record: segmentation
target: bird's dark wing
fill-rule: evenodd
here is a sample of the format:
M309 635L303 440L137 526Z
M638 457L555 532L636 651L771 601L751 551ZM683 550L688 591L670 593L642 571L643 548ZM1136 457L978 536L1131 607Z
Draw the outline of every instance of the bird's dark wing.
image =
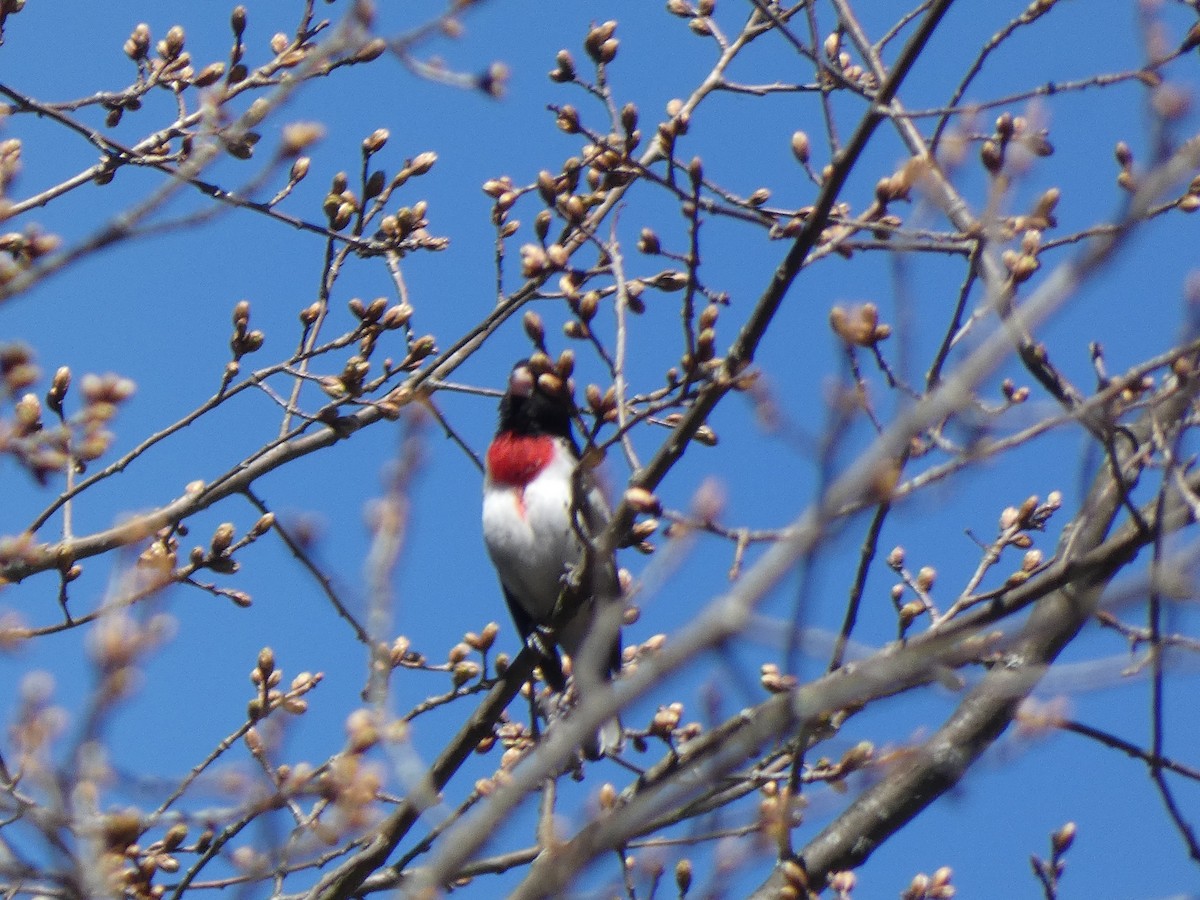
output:
M539 664L544 680L556 692L564 692L566 685L566 680L558 650L543 637L539 629L522 605L505 586L501 585L509 611L524 644L534 650L540 657ZM618 649L618 668L619 666L619 647Z
M591 473L578 472L573 488L584 537L592 543L608 525L611 515L603 492ZM615 555L609 553L605 558L593 559L590 571L584 574L590 581L589 602L592 606L592 618L602 613L611 616L615 606L619 609L621 602L621 592ZM620 672L622 649L621 634L618 621L611 624L614 632L603 674L608 679Z

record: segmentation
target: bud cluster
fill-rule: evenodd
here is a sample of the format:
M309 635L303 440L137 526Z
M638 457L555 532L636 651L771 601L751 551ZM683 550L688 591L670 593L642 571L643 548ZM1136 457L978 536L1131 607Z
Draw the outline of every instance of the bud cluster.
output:
M785 693L796 688L799 682L795 675L782 673L778 665L774 663L766 663L761 666L760 673L760 683L769 693Z
M901 894L901 900L950 900L956 895L956 890L951 883L952 871L950 867L941 867L931 876L921 873L915 875L908 887Z
M22 141L14 137L0 141L0 195L6 194L9 187L21 170Z
M181 822L170 825L163 837L143 847L137 841L150 826L134 808L110 811L100 818L101 851L98 861L98 873L111 893L143 900L160 900L166 893L166 885L152 881L160 871L169 877L179 871L180 863L174 854L180 849L188 832L188 826Z
M20 344L0 345L0 393L13 403L12 419L0 419L0 427L7 432L2 451L11 455L43 484L52 473L64 472L70 467L82 472L87 463L102 456L111 446L113 435L107 429L122 404L131 398L136 388L131 380L114 375L85 375L78 384L83 406L73 415L67 417L64 405L72 384L72 375L67 367L59 367L45 396L45 405L58 418L58 423L48 425L44 420L42 399L28 390L41 377L31 350Z
M1191 181L1186 192L1179 200L1177 205L1180 210L1184 212L1191 213L1200 209L1200 175L1196 175Z
M265 339L264 333L259 330L249 330L250 314L251 310L249 301L243 300L235 305L233 315L234 333L231 339L230 343L234 361L238 361L245 355L255 352L261 348Z
M214 531L207 548L196 546L189 553L188 565L178 572L172 573L174 580L186 579L199 570L206 569L218 574L230 575L236 573L241 567L233 555L268 533L275 525L275 515L269 512L263 514L242 538L235 540L237 530L232 522L220 523ZM171 563L175 547L172 534L170 544L164 535L142 555L147 563L156 558L164 569ZM252 605L252 597L244 591L210 585L200 585L215 595L227 598L244 609ZM170 557L164 559L162 552L153 552L156 546L162 546L170 553ZM197 492L203 489L203 485L195 485Z
M1046 896L1058 896L1059 881L1066 869L1065 854L1072 846L1078 829L1074 822L1069 821L1050 835L1051 855L1050 860L1045 860L1035 854L1030 858L1034 873L1042 883Z
M453 687L456 691L467 684L484 676L486 669L487 654L499 633L499 625L495 622L490 622L479 632L468 632L463 639L451 648L444 668L451 673ZM481 656L483 662L477 662L469 657L475 652Z
M848 346L872 347L891 336L891 326L880 322L877 305L869 302L852 307L848 310L840 306L835 306L830 310L829 319L830 325L835 334Z
M7 285L20 275L44 260L61 247L61 238L57 235L42 231L37 225L31 224L22 232L11 232L0 234L0 287ZM2 195L6 168L15 168L19 153L19 141L0 141L0 195ZM11 160L6 167L6 156ZM10 148L6 154L6 144Z
M1042 551L1032 547L1033 540L1029 532L1044 530L1047 521L1062 505L1061 491L1051 491L1043 503L1037 495L1030 496L1017 507L1009 506L1002 511L999 518L999 535L996 542L997 550L1012 546L1025 551L1019 569L1008 577L1006 584L1011 587L1023 583L1044 564L1044 556Z
M428 201L422 200L400 207L393 213L383 213L394 192L413 178L427 174L437 162L437 154L428 150L406 161L390 180L383 170L369 170L370 162L387 144L391 134L381 127L362 140L362 176L359 192L350 189L349 177L344 170L336 173L321 205L330 229L339 232L351 227L354 234L361 234L365 225L378 219L379 227L373 238L388 248L442 250L449 244L446 239L433 236L428 231ZM286 156L298 152L321 136L321 132L308 123L298 123L285 130L284 150ZM307 157L299 157L293 165L288 186L272 202L278 202L307 174L310 164Z
M412 649L410 639L402 634L395 639L388 650L388 655L390 663L393 668L401 667L419 669L427 667L427 660L424 654Z
M411 305L403 301L389 306L387 299L383 297L377 297L368 304L358 298L352 298L348 303L348 308L358 322L357 333L362 335L359 348L359 355L364 361L370 358L381 335L386 331L407 328L414 311Z
M294 715L300 715L307 711L309 705L304 696L314 689L324 679L321 673L301 672L293 678L287 690L282 690L283 671L277 667L274 652L270 647L264 647L259 653L256 663L249 676L252 683L257 689L256 696L249 701L247 709L248 722L255 723L265 718L277 708Z
M824 89L836 89L851 86L865 92L874 92L878 86L874 73L863 66L855 62L843 45L840 31L830 32L823 44L824 55L830 66L820 69L820 83Z
M1053 154L1054 148L1048 139L1046 131L1035 129L1024 116L1014 116L1006 111L998 117L993 135L983 141L980 151L981 162L986 170L993 176L1000 175L1006 164L1008 152L1012 146L1019 146L1029 155L1035 157L1046 157Z
M622 673L628 675L636 670L640 661L650 657L658 652L665 646L667 639L666 635L660 633L651 636L640 644L625 646L622 652ZM624 624L630 624L627 620Z
M938 615L931 596L938 574L933 566L923 566L914 574L905 567L906 555L904 548L896 545L889 553L886 561L889 568L900 576L901 581L894 583L890 591L890 596L898 614L901 634L905 632L915 619L927 612L936 620ZM913 599L902 603L906 588L912 590L917 596Z

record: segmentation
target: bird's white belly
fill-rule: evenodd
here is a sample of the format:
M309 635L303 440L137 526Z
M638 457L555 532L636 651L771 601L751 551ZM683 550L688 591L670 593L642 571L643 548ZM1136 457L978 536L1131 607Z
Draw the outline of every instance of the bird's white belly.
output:
M483 529L487 549L505 587L523 605L533 621L544 622L550 615L561 591L563 577L580 558L581 548L570 522L570 482L547 470L523 488L487 485L483 506Z

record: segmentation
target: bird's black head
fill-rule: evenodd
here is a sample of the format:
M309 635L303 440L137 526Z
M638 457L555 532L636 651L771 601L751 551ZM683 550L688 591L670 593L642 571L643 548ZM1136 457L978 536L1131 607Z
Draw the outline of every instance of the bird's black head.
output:
M546 435L572 439L571 416L573 405L569 390L553 372L535 372L528 360L521 360L514 367L510 375L508 387L499 405L499 432L510 432L521 435Z

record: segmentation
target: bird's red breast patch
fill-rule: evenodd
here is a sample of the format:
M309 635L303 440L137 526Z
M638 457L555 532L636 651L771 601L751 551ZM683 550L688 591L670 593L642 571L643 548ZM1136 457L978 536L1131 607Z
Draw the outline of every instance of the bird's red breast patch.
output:
M552 459L555 451L554 438L544 435L520 435L506 431L494 439L487 453L487 469L492 482L518 487L523 487L530 483Z

